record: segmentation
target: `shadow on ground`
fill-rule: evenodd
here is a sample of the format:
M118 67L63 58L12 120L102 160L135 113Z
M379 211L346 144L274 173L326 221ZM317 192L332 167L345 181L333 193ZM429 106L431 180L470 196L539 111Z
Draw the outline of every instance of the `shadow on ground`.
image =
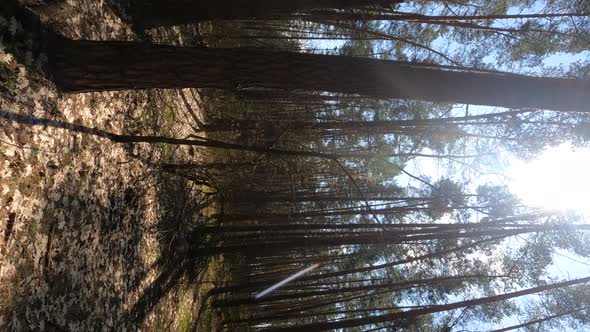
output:
M164 296L177 290L180 283L191 283L198 284L201 275L207 266L210 256L199 253L200 249L215 245L216 239L208 235L199 234L199 226L209 222L202 214L202 209L211 202L213 195L204 193L200 190L200 186L191 181L176 175L163 174L160 178L160 189L158 197L160 206L161 218L151 231L157 233L160 256L154 263L153 267L159 271L158 275L149 286L145 288L138 300L130 309L126 316L128 321L140 324Z
M13 222L6 225L20 230L7 233L10 238L10 249L3 250L3 254L12 255L15 272L9 302L4 299L2 305L2 325L15 330L92 330L128 328L141 328L149 315L167 296L174 298L181 283L193 283L197 289L201 272L206 268L209 256L198 254L199 248L210 246L213 239L199 236L198 225L207 221L200 213L203 206L210 203L209 195L202 194L192 182L174 175L155 175L156 195L150 195L151 188L145 184L113 186L109 192L104 191L86 192L86 179L93 174L67 173L60 186L48 193L48 200L39 222L25 221L26 217L10 215ZM154 218L149 212L155 209L159 218L152 223L146 221Z

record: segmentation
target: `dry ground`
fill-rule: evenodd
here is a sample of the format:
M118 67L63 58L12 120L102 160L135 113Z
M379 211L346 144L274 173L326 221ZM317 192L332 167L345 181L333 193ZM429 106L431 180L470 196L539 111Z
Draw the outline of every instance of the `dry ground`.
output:
M196 160L204 158L198 150L165 146L125 145L112 143L107 140L56 128L22 125L0 118L0 329L25 330L107 330L124 328L150 330L183 330L189 328L199 308L199 298L217 278L211 267L202 272L199 285L183 276L183 282L158 303L148 303L147 308L155 307L141 324L128 319L136 314L137 301L162 272L164 244L178 243L162 232L162 221L167 213L177 207L166 205L166 195L194 196L197 191L184 182L161 176L153 165L162 160ZM178 91L139 91L59 95L49 82L39 78L19 64L8 54L0 52L0 108L5 111L42 118L55 119L120 133L172 135L181 136L189 131L195 120L186 111L187 101L198 118L203 116L199 109L198 91L184 91L189 100L181 100ZM55 24L57 29L70 38L130 40L134 38L133 32L100 0L69 0L67 7L52 9L46 17L48 23ZM195 197L185 199L195 202L189 211L193 212L200 207ZM190 223L192 217L187 214L181 217Z

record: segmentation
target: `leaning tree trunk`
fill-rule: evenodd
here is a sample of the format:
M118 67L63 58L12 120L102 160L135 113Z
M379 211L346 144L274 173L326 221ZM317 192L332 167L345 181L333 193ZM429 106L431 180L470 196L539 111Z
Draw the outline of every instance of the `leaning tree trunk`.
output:
M403 2L403 0L293 0L287 1L271 0L151 0L129 0L125 10L131 17L135 25L140 28L150 28L162 26L170 26L212 20L261 19L281 19L288 18L291 13L316 10L360 8L375 5L385 5Z
M344 319L339 321L314 323L285 328L270 329L273 331L321 331L339 329L343 329L360 326L394 321L399 320L412 318L430 314L486 304L515 298L531 294L535 294L546 291L590 282L590 277L586 277L568 281L530 288L512 292L486 297L439 305L433 305L423 309L417 309L397 312L375 316L370 316L363 318Z
M66 92L73 92L157 88L183 88L187 87L232 89L253 88L267 88L291 91L296 90L322 91L382 98L416 99L437 102L454 102L515 108L537 108L568 111L586 111L590 102L590 81L586 80L535 77L503 73L484 73L455 70L446 70L417 66L402 62L341 56L309 54L242 48L215 49L189 48L116 41L77 41L57 39L50 55L55 84Z

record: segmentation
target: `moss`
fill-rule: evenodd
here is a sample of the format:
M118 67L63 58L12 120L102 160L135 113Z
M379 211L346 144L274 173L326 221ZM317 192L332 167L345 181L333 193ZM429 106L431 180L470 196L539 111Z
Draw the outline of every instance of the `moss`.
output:
M178 309L177 314L178 326L176 330L180 332L190 331L193 325L194 320L192 310L193 312L192 299L192 292L188 290L184 290L178 300Z

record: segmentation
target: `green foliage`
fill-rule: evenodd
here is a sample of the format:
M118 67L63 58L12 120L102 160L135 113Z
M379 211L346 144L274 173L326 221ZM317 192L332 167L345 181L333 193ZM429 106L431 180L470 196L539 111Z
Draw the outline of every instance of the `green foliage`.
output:
M400 173L404 166L391 161L389 156L384 154L379 154L369 160L368 163L367 168L370 175L374 180L380 183L384 181L387 181L392 179Z
M459 184L447 178L443 178L433 185L433 187L429 188L430 194L429 208L426 213L431 219L439 219L444 215L451 212L456 208L464 205L465 199L465 195L463 191L463 187Z
M485 211L491 219L500 218L515 215L515 207L519 202L517 198L513 194L509 192L508 188L504 186L492 185L483 185L478 187L476 191L477 197L477 201L480 206L479 210Z

